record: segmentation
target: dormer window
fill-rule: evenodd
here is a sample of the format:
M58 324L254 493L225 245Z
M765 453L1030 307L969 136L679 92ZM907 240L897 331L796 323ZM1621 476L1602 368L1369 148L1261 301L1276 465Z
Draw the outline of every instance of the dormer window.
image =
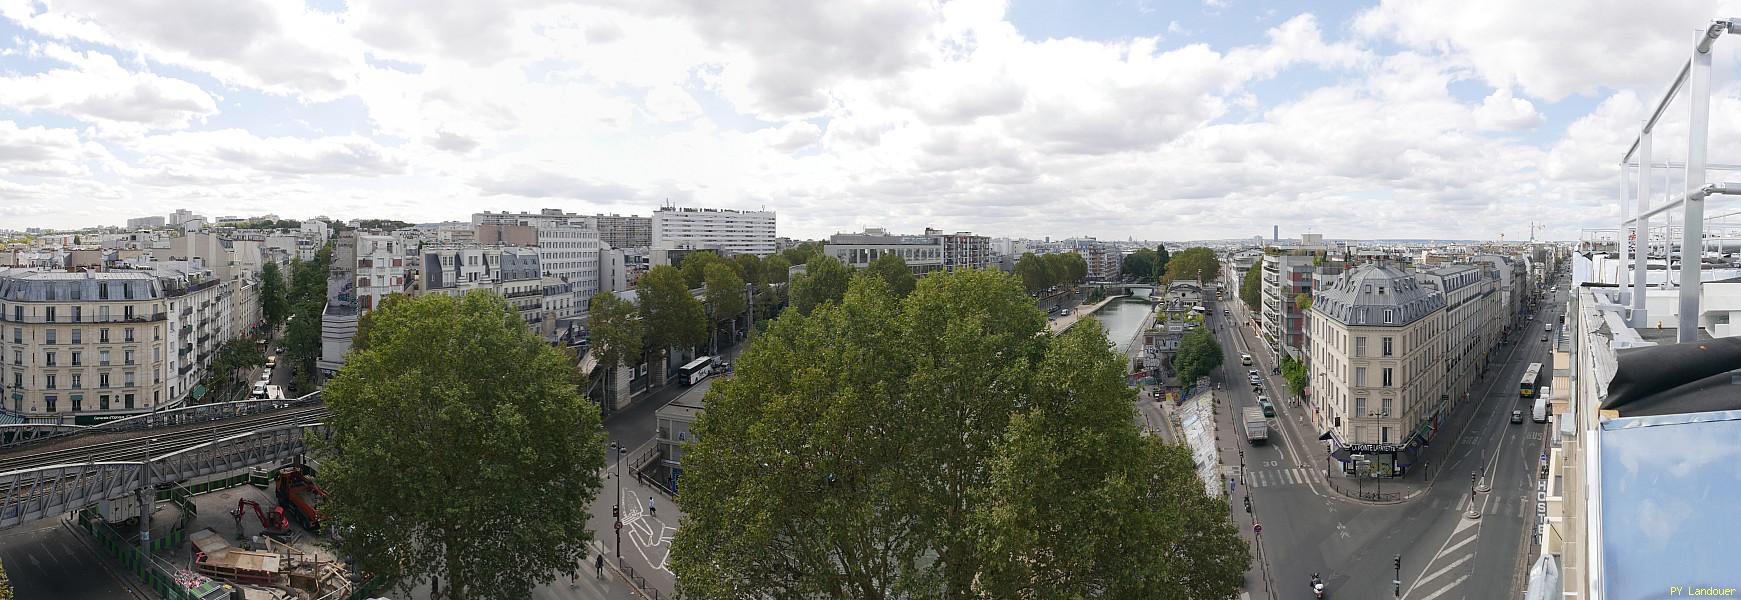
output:
M1393 324L1393 309L1385 309L1383 312L1383 322L1386 324Z

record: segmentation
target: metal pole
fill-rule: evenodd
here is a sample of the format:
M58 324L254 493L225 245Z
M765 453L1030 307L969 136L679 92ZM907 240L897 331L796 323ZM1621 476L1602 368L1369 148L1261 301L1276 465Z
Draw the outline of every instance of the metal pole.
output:
M1626 221L1627 203L1631 189L1628 179L1628 165L1623 161L1619 169L1620 173L1620 196L1621 224L1615 239L1619 258L1618 265L1626 265L1630 256L1627 241L1629 226ZM1616 283L1624 290L1625 284L1624 271L1617 273Z
M1637 219L1635 223L1636 238L1635 243L1631 317L1630 325L1635 328L1645 327L1648 319L1646 303L1648 245L1650 238L1648 212L1651 192L1651 179L1649 169L1641 166L1638 179L1637 212ZM1653 133L1647 130L1639 136L1638 151L1641 165L1648 165L1652 148Z
M1710 42L1716 35L1702 29L1698 34L1689 74L1687 96L1690 110L1688 132L1688 155L1685 174L1687 200L1683 205L1683 232L1681 244L1681 264L1677 342L1684 343L1696 340L1700 305L1700 287L1703 241L1703 196L1691 193L1705 185L1706 158L1709 118L1711 55Z
M140 539L139 543L141 554L148 556L150 552L150 525L152 508L154 504L155 496L150 477L151 451L152 444L156 442L156 438L148 438L140 471Z
M611 447L616 457L616 491L614 515L615 519L614 525L616 542L615 551L616 558L621 562L621 530L622 524L621 511L623 511L621 485L622 480L621 471L621 456L626 450L613 441Z

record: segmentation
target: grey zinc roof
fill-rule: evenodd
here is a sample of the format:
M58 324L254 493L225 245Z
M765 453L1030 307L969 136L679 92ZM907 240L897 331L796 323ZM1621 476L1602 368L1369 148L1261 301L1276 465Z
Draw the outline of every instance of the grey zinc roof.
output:
M1443 295L1422 285L1407 271L1387 265L1367 264L1348 271L1328 281L1313 300L1312 308L1345 325L1370 326L1404 326L1443 308L1445 304ZM1391 322L1384 322L1383 315L1384 308L1393 310Z
M0 299L11 301L44 301L97 300L105 297L110 300L144 300L164 297L156 276L144 273L122 272L29 272L25 273L12 273L0 278ZM100 293L98 288L105 285L109 288L106 296Z

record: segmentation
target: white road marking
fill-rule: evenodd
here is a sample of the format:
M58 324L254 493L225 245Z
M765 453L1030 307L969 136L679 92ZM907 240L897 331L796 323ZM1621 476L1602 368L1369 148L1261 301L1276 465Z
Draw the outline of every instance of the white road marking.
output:
M1435 555L1434 560L1436 560L1441 557L1462 547L1475 540L1479 536L1471 535L1454 545L1442 549L1438 555Z
M1460 558L1426 576L1422 577L1420 581L1431 581L1451 570L1474 558L1472 552L1470 554L1465 554Z
M1469 578L1469 575L1462 575L1450 583L1440 588L1431 594L1418 600L1433 600L1439 596L1447 592Z

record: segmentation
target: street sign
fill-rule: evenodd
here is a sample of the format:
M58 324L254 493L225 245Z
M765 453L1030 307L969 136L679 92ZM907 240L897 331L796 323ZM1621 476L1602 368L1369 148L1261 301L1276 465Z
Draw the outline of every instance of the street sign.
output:
M617 520L614 524L614 528L618 530L622 529L622 522Z
M1548 462L1548 454L1544 452L1540 456L1540 461L1544 463Z
M1262 528L1261 523L1254 523L1254 534L1261 534Z

